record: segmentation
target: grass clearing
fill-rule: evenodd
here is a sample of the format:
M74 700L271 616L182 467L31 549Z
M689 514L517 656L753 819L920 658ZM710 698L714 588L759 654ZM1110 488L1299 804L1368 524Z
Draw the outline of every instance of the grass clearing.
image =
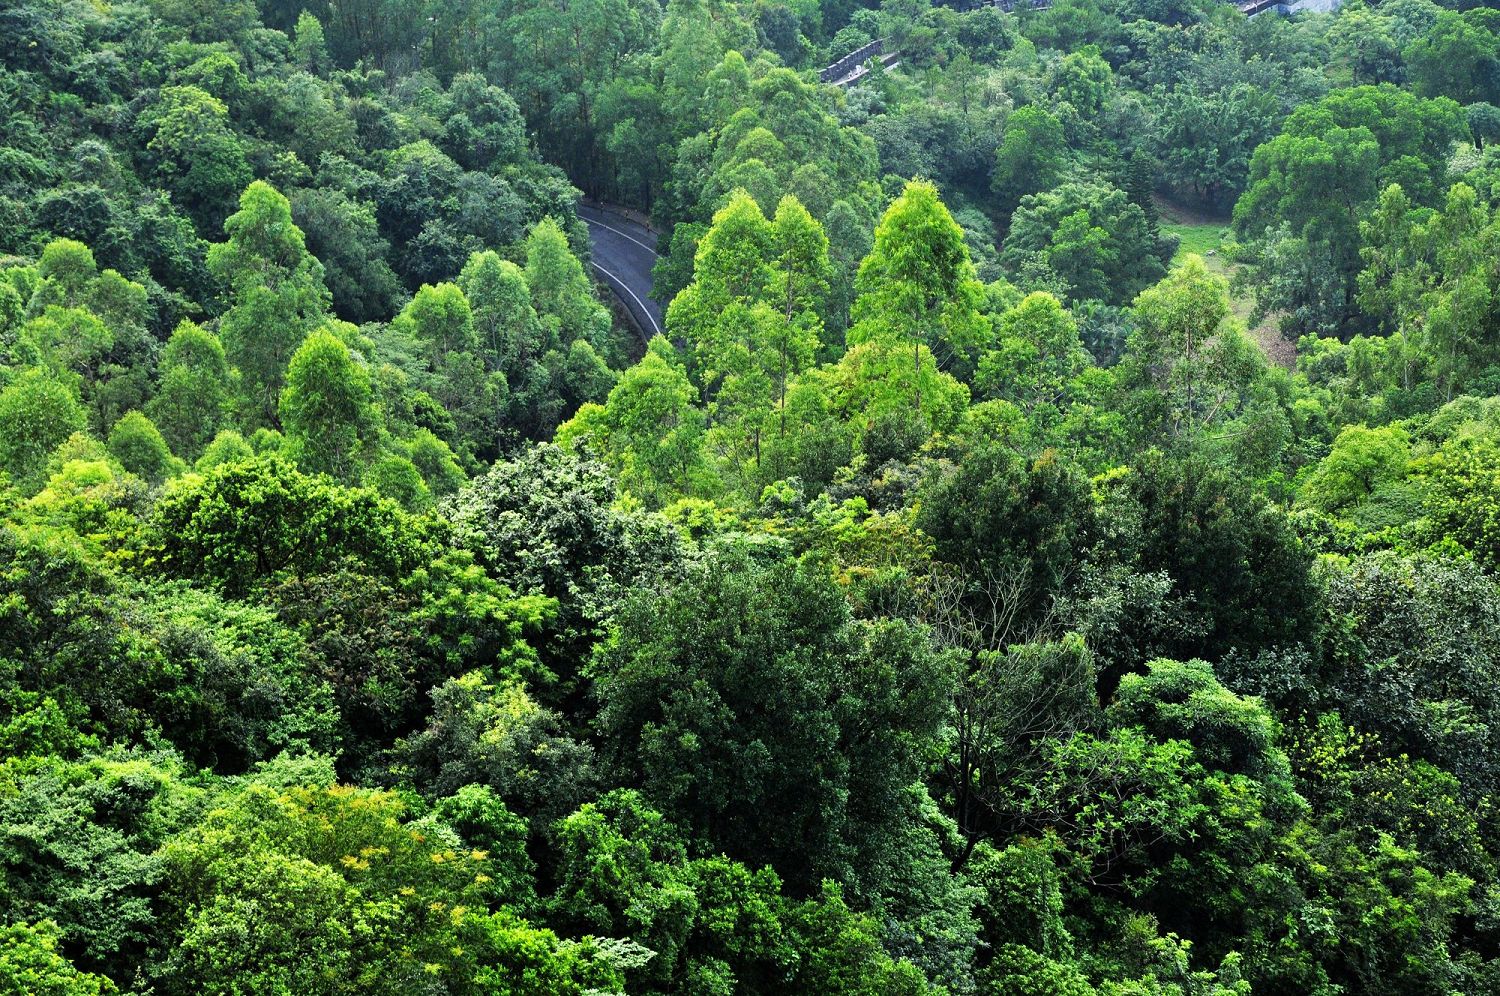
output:
M1211 251L1217 256L1221 245L1230 238L1230 231L1227 225L1212 223L1203 224L1165 223L1160 226L1162 233L1176 236L1179 240L1179 245L1173 259L1174 263L1179 262L1189 254L1195 254L1208 258Z

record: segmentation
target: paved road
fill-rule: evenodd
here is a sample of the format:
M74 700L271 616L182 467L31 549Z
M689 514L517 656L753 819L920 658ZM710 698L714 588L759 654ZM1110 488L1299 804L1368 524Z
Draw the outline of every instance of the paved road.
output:
M647 338L663 332L663 309L651 296L652 286L651 270L657 258L655 233L624 216L595 205L579 204L578 213L588 226L592 250L592 266L621 302Z

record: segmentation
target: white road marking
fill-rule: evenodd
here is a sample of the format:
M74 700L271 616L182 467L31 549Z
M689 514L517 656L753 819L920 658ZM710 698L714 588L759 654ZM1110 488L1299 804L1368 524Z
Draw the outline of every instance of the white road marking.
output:
M659 253L649 245L635 238L628 233L602 222L592 220L585 217L583 220L589 225L595 225L615 233L631 241L645 249L652 254L653 257L659 257Z
M650 322L655 333L660 334L662 330L651 311L644 302L621 278L597 263L591 261L591 265L617 284L639 305L642 311Z

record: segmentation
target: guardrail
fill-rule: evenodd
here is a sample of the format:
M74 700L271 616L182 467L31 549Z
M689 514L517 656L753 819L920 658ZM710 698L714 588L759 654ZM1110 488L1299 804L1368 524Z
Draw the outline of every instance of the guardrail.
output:
M847 76L869 59L883 55L884 39L877 39L860 48L820 71L819 76L821 81L827 83L839 80Z

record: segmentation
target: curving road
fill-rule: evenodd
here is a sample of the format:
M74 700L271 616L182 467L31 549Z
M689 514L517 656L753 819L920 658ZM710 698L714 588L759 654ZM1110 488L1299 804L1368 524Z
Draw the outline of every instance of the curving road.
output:
M652 268L658 256L656 234L630 218L597 204L578 204L578 215L588 226L592 251L592 265L627 311L646 339L663 332L663 309L652 297Z

